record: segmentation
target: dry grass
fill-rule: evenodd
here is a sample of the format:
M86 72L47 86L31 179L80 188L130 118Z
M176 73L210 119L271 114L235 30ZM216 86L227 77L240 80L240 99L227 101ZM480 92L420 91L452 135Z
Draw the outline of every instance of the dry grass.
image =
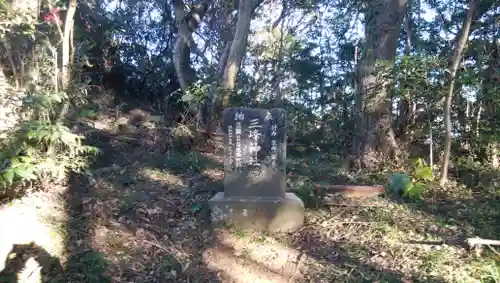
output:
M320 200L309 194L302 195L311 208L307 212L305 226L297 232L286 234L249 233L230 228L215 231L211 230L206 202L214 193L223 189L220 152L173 151L152 132L162 127L149 127L132 139L115 139L106 132L92 131L93 139L104 152L92 170L85 175L72 177L66 189L57 193L51 192L49 197L37 194L35 203L23 200L24 208L37 207L48 217L38 217L37 221L50 229L36 235L57 235L56 249L40 242L49 253L60 259L65 269L61 274L50 276L43 282L245 282L245 278L251 282L406 282L496 282L500 282L500 257L487 249L479 257L460 244L464 238L471 236L491 237L500 234L498 196L489 195L485 200L466 190L458 189L429 194L422 202L406 203L388 196L349 206L332 205L324 207L315 203ZM311 160L290 158L289 187L297 191L311 188L311 182L321 181L338 182L340 176L334 173L335 162L311 157ZM0 229L15 240L18 234L29 234L28 229L9 217L10 229Z

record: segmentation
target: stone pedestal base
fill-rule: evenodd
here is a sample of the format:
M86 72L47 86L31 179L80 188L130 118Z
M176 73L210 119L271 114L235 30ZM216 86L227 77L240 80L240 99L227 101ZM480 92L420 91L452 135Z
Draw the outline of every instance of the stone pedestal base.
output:
M301 227L304 221L304 204L294 193L286 193L285 198L258 198L254 197L242 198L237 198L225 197L224 192L219 192L209 202L211 210L212 225L217 227L225 224L233 225L239 229L250 230L276 232L288 232L293 231Z

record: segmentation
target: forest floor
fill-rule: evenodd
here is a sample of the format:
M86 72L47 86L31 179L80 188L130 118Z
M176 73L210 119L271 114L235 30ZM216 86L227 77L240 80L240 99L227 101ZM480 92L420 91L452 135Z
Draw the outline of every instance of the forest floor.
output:
M317 282L480 282L500 282L500 255L486 246L480 255L468 249L462 242L468 237L500 238L500 192L492 190L478 193L455 184L447 190L427 193L422 201L408 203L385 196L355 205L345 205L341 202L319 207L311 205L307 209L304 227L294 233L276 234L243 232L230 227L216 230L211 229L207 202L215 193L223 190L222 149L217 146L180 153L171 150L166 128L153 123L144 123L127 134L115 135L116 119L111 114L96 121L88 139L103 151L87 174L71 176L68 186L54 186L50 192L38 192L0 208L1 242L0 257L4 257L14 242L22 262L14 264L10 257L3 275L8 277L9 271L21 271L24 277L17 279L0 278L2 282L38 282L29 277L38 267L23 263L30 257L49 260L48 267L41 263L42 282ZM359 177L349 176L334 159L324 155L305 158L289 157L288 176L289 188L299 190L316 182L338 183L340 174L346 180L354 178L360 182L375 182L371 176Z

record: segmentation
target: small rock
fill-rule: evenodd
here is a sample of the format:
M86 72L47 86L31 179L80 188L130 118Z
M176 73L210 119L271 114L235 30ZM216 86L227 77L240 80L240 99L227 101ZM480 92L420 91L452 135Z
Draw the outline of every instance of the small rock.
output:
M177 271L175 270L171 270L170 273L172 277L176 278L177 276Z
M97 180L96 182L95 178L91 175L88 176L89 185L92 187L96 186L97 184Z
M145 234L145 230L142 228L138 228L135 233L135 236L138 237L143 237Z
M439 231L439 227L436 225L433 224L429 226L429 231L431 232L435 232Z

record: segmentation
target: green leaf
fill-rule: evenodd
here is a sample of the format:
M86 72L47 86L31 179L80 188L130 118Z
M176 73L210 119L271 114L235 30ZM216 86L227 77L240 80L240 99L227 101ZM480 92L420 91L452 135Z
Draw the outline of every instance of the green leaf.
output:
M414 163L414 166L418 168L418 167L422 167L425 166L425 163L423 159L421 158L417 158Z
M20 166L22 166L23 163L22 162L19 157L15 157L11 159L11 168L16 168Z
M33 156L35 151L37 151L32 147L28 147L24 150L26 151L26 155L29 156Z
M0 188L5 188L9 186L8 182L5 179L4 175L2 175L4 174L0 175Z
M419 180L432 181L434 178L432 170L432 168L426 164L424 160L421 158L417 158L414 163L413 166L413 171L412 173L413 177Z
M33 158L30 156L19 156L19 160L24 163L28 163L32 162Z
M410 185L412 186L408 188L404 191L403 195L412 199L421 199L422 194L426 188L427 188L425 184L418 182L417 183Z
M32 166L28 165L24 165L17 168L15 168L17 169L13 172L22 179L25 180L32 180L36 178L36 177L33 173L34 168Z
M3 174L4 181L7 182L7 185L12 185L15 175L13 171L13 169L7 169Z
M434 178L432 170L433 169L429 166L422 166L424 167L419 167L415 169L414 173L414 177L418 179L429 181L432 181Z
M68 146L75 146L77 145L79 140L79 136L68 131L63 131L65 132L61 132L60 138L61 142Z
M28 131L26 134L26 136L30 139L35 139L33 138L37 137L38 133L35 131Z
M81 111L80 110L79 117L95 117L97 114L98 113L94 110L92 109L85 109Z

